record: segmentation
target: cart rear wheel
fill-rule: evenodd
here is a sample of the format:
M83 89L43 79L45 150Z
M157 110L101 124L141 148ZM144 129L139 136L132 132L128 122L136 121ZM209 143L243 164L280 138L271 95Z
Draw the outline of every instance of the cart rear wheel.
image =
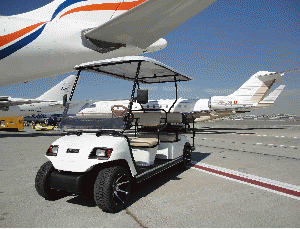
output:
M187 142L186 141L183 151L183 159L182 166L181 164L182 169L186 170L190 168L191 168L191 147L189 143Z
M50 160L41 166L37 173L35 180L35 187L38 194L48 200L53 200L57 198L58 191L54 189L51 189L50 184L50 179L51 173L55 170Z
M113 213L118 212L126 208L128 203L129 196L131 191L131 184L132 186L131 176L128 170L123 167L117 166L114 167L106 168L100 171L96 179L94 186L94 199L99 208L106 212L111 212Z

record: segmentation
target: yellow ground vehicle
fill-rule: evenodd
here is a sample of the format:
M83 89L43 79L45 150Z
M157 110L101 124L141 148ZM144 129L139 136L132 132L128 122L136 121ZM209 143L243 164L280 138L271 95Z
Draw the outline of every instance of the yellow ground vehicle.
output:
M35 126L34 124L32 128L38 130L53 130L57 128L58 128L58 126L54 126L43 124L36 124Z
M0 130L12 130L17 131L24 130L24 117L0 117Z

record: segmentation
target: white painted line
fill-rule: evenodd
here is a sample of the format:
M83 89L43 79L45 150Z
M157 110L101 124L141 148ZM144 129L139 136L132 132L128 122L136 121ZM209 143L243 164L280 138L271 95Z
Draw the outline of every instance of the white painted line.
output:
M287 147L284 145L278 145L281 147Z
M264 135L262 136L266 136L268 135Z
M209 174L224 178L241 183L245 184L265 190L295 199L300 200L300 187L298 186L269 179L260 177L253 175L240 172L216 166L211 165L204 163L192 161L193 165L194 164L192 168Z
M256 143L256 145L261 145L263 143Z
M260 136L262 135L258 135L256 136Z
M268 144L269 146L273 146L275 144Z
M281 136L283 138L286 136Z
M276 138L280 136L275 136Z

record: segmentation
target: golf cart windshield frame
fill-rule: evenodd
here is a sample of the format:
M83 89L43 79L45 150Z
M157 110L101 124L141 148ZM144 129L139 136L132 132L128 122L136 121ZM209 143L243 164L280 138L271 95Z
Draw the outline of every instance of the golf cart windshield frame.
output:
M134 95L137 87L140 88L139 83L148 84L156 83L175 82L175 97L176 97L174 102L167 112L168 114L177 101L177 81L188 81L192 79L175 71L159 62L154 60L150 58L139 56L131 56L127 57L117 58L95 62L83 64L74 67L78 72L76 82L73 87L69 100L71 101L77 83L80 75L81 71L86 71L95 73L99 73L134 82L129 104L128 110L124 118L125 125L124 126L123 131L130 128L131 124L132 106L135 98ZM67 114L66 108L64 114Z

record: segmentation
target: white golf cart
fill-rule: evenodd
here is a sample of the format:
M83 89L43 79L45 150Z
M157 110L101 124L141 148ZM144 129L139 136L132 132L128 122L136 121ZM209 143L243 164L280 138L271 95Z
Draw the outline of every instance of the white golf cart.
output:
M115 112L112 108L112 113L103 115L103 118L86 120L73 118L64 118L62 122L63 128L68 134L53 142L47 152L46 157L50 160L41 166L36 176L35 185L38 194L47 199L55 199L59 191L64 190L71 193L78 193L93 192L95 202L104 212L118 212L127 206L133 182L140 182L178 163L184 169L190 168L191 152L194 148L194 142L191 146L187 138L184 134L188 127L182 113L170 113L171 108L167 111L160 109L143 109L143 104L148 103L148 91L139 89L140 84L175 82L177 101L177 81L189 81L192 79L179 73L152 59L144 57L124 57L79 65L75 67L79 76L81 71L105 74L134 82L129 107L120 106L121 112ZM140 104L139 109L133 109L132 105L134 101ZM134 97L137 90L137 98ZM118 106L113 108L117 110Z

